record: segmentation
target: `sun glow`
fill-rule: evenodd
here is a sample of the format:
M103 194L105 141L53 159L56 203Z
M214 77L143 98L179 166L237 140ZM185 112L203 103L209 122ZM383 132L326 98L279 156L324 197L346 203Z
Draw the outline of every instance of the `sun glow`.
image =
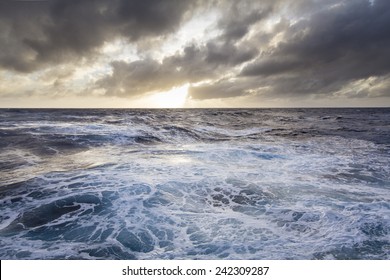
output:
M153 102L153 107L162 108L180 108L184 106L188 93L189 84L185 84L185 85L179 87L175 87L168 91L155 94L151 96L152 104Z

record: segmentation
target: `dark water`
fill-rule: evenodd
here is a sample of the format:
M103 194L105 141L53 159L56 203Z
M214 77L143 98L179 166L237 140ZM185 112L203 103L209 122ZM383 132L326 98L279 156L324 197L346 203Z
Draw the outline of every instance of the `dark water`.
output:
M4 110L0 111L0 259L390 259L390 109L281 109L117 110Z

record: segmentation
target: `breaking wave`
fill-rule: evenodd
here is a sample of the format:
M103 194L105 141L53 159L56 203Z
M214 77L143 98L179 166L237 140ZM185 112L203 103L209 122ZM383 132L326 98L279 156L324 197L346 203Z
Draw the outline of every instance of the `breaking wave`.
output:
M5 259L390 259L390 140L390 109L200 109L176 110L0 110L0 258Z

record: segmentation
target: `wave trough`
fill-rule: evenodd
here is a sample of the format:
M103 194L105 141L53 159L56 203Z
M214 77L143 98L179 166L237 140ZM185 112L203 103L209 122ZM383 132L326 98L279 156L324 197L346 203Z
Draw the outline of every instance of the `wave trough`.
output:
M242 109L140 110L24 110L1 109L0 118L0 258L5 259L390 259L390 110L386 109Z

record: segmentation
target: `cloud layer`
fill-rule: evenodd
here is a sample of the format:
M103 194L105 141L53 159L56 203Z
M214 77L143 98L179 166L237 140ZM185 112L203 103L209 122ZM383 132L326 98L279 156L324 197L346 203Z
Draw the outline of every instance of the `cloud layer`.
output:
M189 83L189 97L195 100L220 99L247 96L267 99L278 98L363 98L390 97L390 2L386 0L321 1L309 0L248 1L132 0L90 0L86 1L66 0L46 1L0 1L0 71L7 71L8 79L50 70L61 78L61 88L69 77L69 65L94 67L98 64L103 70L84 87L86 96L93 91L98 91L105 96L135 97L154 92L164 91ZM106 55L103 48L118 39L137 50L135 57L124 59L126 53L118 57ZM205 28L201 39L196 39L190 26L203 25L205 14L214 19ZM174 42L179 33L185 34L185 41L176 44L167 42ZM163 47L167 45L175 51L165 52ZM64 73L57 69L66 69Z
M193 1L187 0L171 0L167 1L149 0L136 1L118 0L107 1L103 0L52 0L48 1L0 1L0 34L4 34L0 38L2 49L0 56L0 66L22 72L30 72L49 65L58 64L70 59L78 59L89 56L98 50L104 43L119 37L125 38L129 43L137 41L150 36L161 36L176 30L184 16L191 8Z

